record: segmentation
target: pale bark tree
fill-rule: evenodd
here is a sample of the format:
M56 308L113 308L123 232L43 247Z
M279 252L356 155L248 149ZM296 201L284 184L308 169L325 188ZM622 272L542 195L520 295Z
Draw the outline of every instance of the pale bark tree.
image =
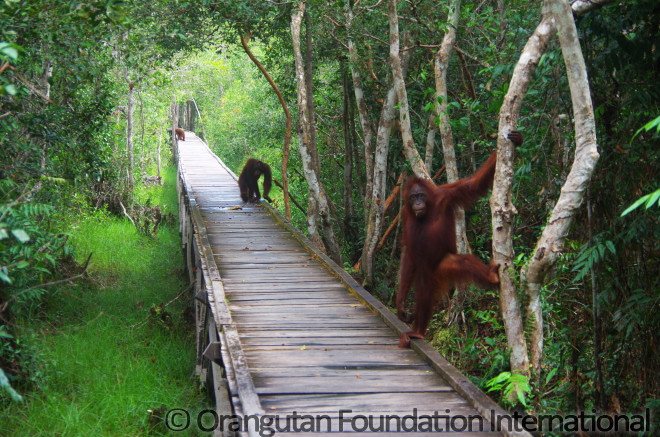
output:
M178 126L178 120L179 116L178 107L175 94L172 95L173 99L171 107L172 122L171 131L171 139L172 157L174 165L178 165L178 142L175 130Z
M128 181L129 187L133 187L134 183L133 177L134 167L134 141L133 137L134 123L133 116L135 103L134 102L134 83L130 78L129 74L126 68L124 68L124 77L129 89L128 95L127 114L126 140L129 163L128 176Z
M368 185L371 191L365 194L365 225L366 229L365 238L360 263L360 268L365 274L364 284L369 285L373 282L374 266L374 259L383 226L385 210L387 165L390 137L396 114L395 106L397 102L396 88L392 84L383 103L377 130L376 144L371 167L372 174ZM406 51L400 55L401 74L405 77L412 51ZM408 41L407 34L404 38L404 42Z
M310 141L310 127L308 118L307 93L304 64L300 43L300 31L305 9L305 3L301 0L291 17L291 30L294 53L298 102L299 120L298 132L299 146L305 176L308 186L309 193L307 223L307 229L310 240L320 249L327 252L334 261L341 265L341 258L339 248L335 238L332 226L328 202L317 172L314 167L314 155L308 150L312 145ZM323 231L323 237L318 233L319 225Z
M447 28L440 47L434 55L435 103L433 112L440 134L448 184L460 180L455 152L455 145L448 110L447 74L449 61L456 39L456 28L458 24L460 9L460 0L456 0L450 6L448 13ZM455 225L457 248L458 252L465 254L471 252L467 238L465 216L465 210L461 207L457 207L455 211ZM447 323L451 321L460 314L460 309L465 296L466 287L460 285L456 290L447 313ZM429 147L427 144L427 168L430 173L429 159Z
M531 364L537 379L540 375L543 344L543 321L541 307L541 289L549 272L561 255L571 224L583 202L587 187L595 169L599 156L596 137L596 126L586 69L572 12L567 0L550 0L550 12L554 18L565 64L571 95L575 128L575 141L576 145L573 164L549 219L535 248L529 263L523 274L527 282L527 292L530 298L527 310L527 319L533 322L530 337Z
M365 285L373 283L374 258L377 244L383 227L384 209L386 190L387 156L388 156L390 136L396 113L395 109L396 95L394 88L390 89L384 102L377 133L376 148L374 160L374 173L372 186L372 193L368 196L371 200L370 204L365 204L366 209L368 205L368 217L366 223L366 234L361 259L361 267L365 274Z
M157 180L159 185L162 185L161 168L162 168L161 155L161 147L163 135L163 127L162 124L159 130L158 144L157 153Z
M440 133L447 176L447 182L452 183L460 180L455 153L455 146L448 111L447 74L449 60L456 38L456 27L458 23L460 8L460 0L456 0L451 6L448 15L448 26L440 48L434 55L434 71L436 92L435 97L436 101L434 114L438 123L438 129ZM457 246L459 253L468 253L469 247L466 234L465 215L463 208L456 208L456 224Z
M566 0L546 0L543 8L542 19L525 46L513 73L500 113L498 137L498 153L493 192L490 200L493 232L493 258L500 266L500 301L510 356L510 364L512 372L530 377L530 359L523 329L520 306L515 285L512 242L513 230L513 218L517 212L511 198L511 190L513 179L513 145L507 138L508 133L516 127L522 102L541 57L557 29L556 18L557 12L568 6ZM577 59L577 52L581 56L577 34L567 35L567 30L573 22L571 12L563 12L560 41L568 69L570 65L569 79L576 120L576 134L581 144L576 147L573 176L569 176L548 224L549 229L543 231L529 266L522 272L528 283L529 302L527 312L534 326L530 339L532 352L531 363L538 376L542 349L543 331L540 297L539 293L546 275L557 260L563 246L563 242L573 217L583 198L585 184L590 180L598 155L596 148L595 129L584 62ZM609 1L593 2L588 9L583 7L583 2L574 2L582 13L601 6ZM512 402L516 396L515 389L512 393ZM561 2L557 7L552 5Z
M347 44L349 55L349 62L354 91L362 134L362 139L364 148L366 177L364 205L369 205L372 201L371 196L373 192L372 186L373 180L373 145L372 145L374 130L372 123L371 123L362 85L362 81L356 66L358 65L359 59L356 47L352 37L352 27L354 17L350 2L346 2L346 29L348 36ZM369 214L368 208L364 207L365 221L367 223Z
M397 4L397 0L388 0L389 38L390 45L389 52L389 56L392 70L394 85L396 91L399 108L399 115L403 144L404 153L407 159L410 163L413 171L417 176L422 177L430 181L432 180L426 169L425 164L416 149L412 135L409 107L406 88L401 63L398 19Z
M508 346L510 353L510 363L511 371L529 377L529 360L515 280L515 267L513 263L512 231L513 219L517 212L511 200L511 189L513 182L513 143L507 139L508 133L515 129L524 97L542 54L545 50L554 30L553 19L545 12L540 23L537 27L525 46L513 73L509 88L500 111L497 161L492 195L490 200L493 235L492 243L493 251L493 260L500 265L500 302ZM512 399L516 394L514 389Z
M316 136L316 129L313 92L312 40L311 22L308 9L306 9L304 14L305 32L305 80L307 95L307 108L309 128L309 138L311 146L308 151L312 154L315 171L320 175L320 166L317 143Z
M350 98L351 88L349 81L347 67L343 66L342 71L342 97L343 95L342 121L344 144L344 190L343 194L344 216L344 238L351 238L353 231L353 217L354 213L353 190L353 170L352 153L353 144L350 119L355 115L352 110L352 99Z

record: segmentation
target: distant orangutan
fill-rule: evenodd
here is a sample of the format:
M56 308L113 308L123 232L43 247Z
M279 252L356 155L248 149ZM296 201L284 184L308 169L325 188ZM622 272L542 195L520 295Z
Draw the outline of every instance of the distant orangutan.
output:
M272 203L272 199L268 195L272 185L272 177L271 170L268 164L250 157L243 168L238 180L241 197L244 202L257 201L262 197L259 190L258 181L261 175L264 175L263 186L263 198Z
M177 139L181 141L185 141L185 134L184 130L180 128L176 128L175 131Z
M476 256L469 254L457 254L455 218L454 214L457 207L467 207L486 194L493 184L497 152L493 152L489 158L475 174L453 183L437 186L424 179L416 177L407 181L404 192L403 227L403 250L400 268L399 287L396 299L397 313L398 318L407 323L413 321L412 330L401 335L399 347L410 347L410 338L424 338L436 302L449 297L454 286L474 283L486 289L496 288L499 283L499 265L491 261L488 266L482 263ZM415 289L414 299L415 303L414 319L405 310L406 299L412 285ZM523 143L522 133L513 130L507 137L517 146Z

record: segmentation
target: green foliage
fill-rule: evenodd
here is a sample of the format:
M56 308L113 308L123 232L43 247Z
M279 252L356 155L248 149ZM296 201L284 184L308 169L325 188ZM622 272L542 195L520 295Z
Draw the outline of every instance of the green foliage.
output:
M528 397L531 392L531 387L528 379L526 376L509 372L503 372L496 377L488 381L485 386L489 387L488 392L497 391L502 391L502 398L504 403L509 402L509 399L515 399L526 408L529 397Z
M57 258L68 252L64 245L65 237L49 232L48 226L43 225L52 216L53 206L27 200L34 194L29 190L17 191L19 187L12 181L7 179L0 181L0 255L0 280L6 284L0 291L0 300L15 303L14 311L19 311L31 302L36 301L44 293L44 289L34 285L51 276L57 264Z
M658 199L660 199L660 188L655 191L641 197L624 211L621 214L622 217L628 214L643 204L644 204L646 210L650 209L653 205L657 203Z
M578 273L574 278L574 282L578 282L584 278L586 274L590 272L596 265L604 259L608 251L612 254L616 254L616 249L612 241L607 240L603 242L598 242L591 246L587 244L584 245L578 255L574 263L573 271Z
M13 322L30 328L22 332L20 343L14 340L11 352L7 347L5 326L0 326L0 362L15 388L23 394L24 404L12 404L0 393L0 435L90 435L151 435L148 411L161 405L199 409L208 408L191 371L194 361L194 342L190 341L191 322L187 319L189 300L175 299L188 284L183 276L178 225L174 223L163 226L155 238L141 235L127 219L118 218L78 205L79 214L69 216L70 242L75 250L75 258L82 263L90 251L94 252L87 279L57 288L43 300L39 317L17 317ZM176 199L176 170L170 166L164 175L165 185L141 189L141 196L168 211L166 203ZM12 359L23 364L22 368L6 368L5 363ZM161 308L159 319L151 319L150 308ZM34 361L25 360L26 352L35 357ZM163 319L170 321L164 330Z

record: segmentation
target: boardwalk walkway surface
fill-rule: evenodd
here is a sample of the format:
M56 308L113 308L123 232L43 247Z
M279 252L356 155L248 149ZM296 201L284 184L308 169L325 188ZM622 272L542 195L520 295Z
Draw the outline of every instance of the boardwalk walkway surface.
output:
M298 430L306 431L295 435L353 435L364 428L377 431L372 435L398 435L409 429L446 431L424 435L492 436L504 434L491 431L491 414L505 415L501 410L425 342L414 341L413 349L398 349L399 329L407 329L392 314L336 266L326 267L331 262L325 256L309 252L304 237L288 228L267 207L241 202L235 177L195 134L186 132L186 141L178 144L182 233L191 276L196 281L198 303L198 371L213 373L218 414L234 414L272 419L280 417L278 436L288 436ZM254 422L243 435L269 435ZM204 348L211 363L200 355ZM222 434L218 428L214 435L230 435L226 430ZM371 426L366 419L373 415Z

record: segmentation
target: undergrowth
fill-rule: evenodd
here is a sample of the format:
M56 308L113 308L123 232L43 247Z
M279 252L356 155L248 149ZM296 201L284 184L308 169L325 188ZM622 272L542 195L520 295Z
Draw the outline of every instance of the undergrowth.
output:
M82 265L92 253L86 277L51 292L40 307L16 322L21 331L19 347L23 355L30 354L28 383L19 387L24 400L21 404L0 398L0 435L61 436L143 436L164 434L165 429L158 416L171 408L202 409L210 406L194 374L194 322L190 317L191 295L183 292L188 285L182 271L183 261L177 222L161 225L156 235L139 233L127 218L112 217L104 213L88 211L71 219L69 242L75 250L75 260ZM138 194L139 198L176 215L176 169L170 168L166 174L164 186L145 189ZM150 309L162 306L170 317L152 317Z

